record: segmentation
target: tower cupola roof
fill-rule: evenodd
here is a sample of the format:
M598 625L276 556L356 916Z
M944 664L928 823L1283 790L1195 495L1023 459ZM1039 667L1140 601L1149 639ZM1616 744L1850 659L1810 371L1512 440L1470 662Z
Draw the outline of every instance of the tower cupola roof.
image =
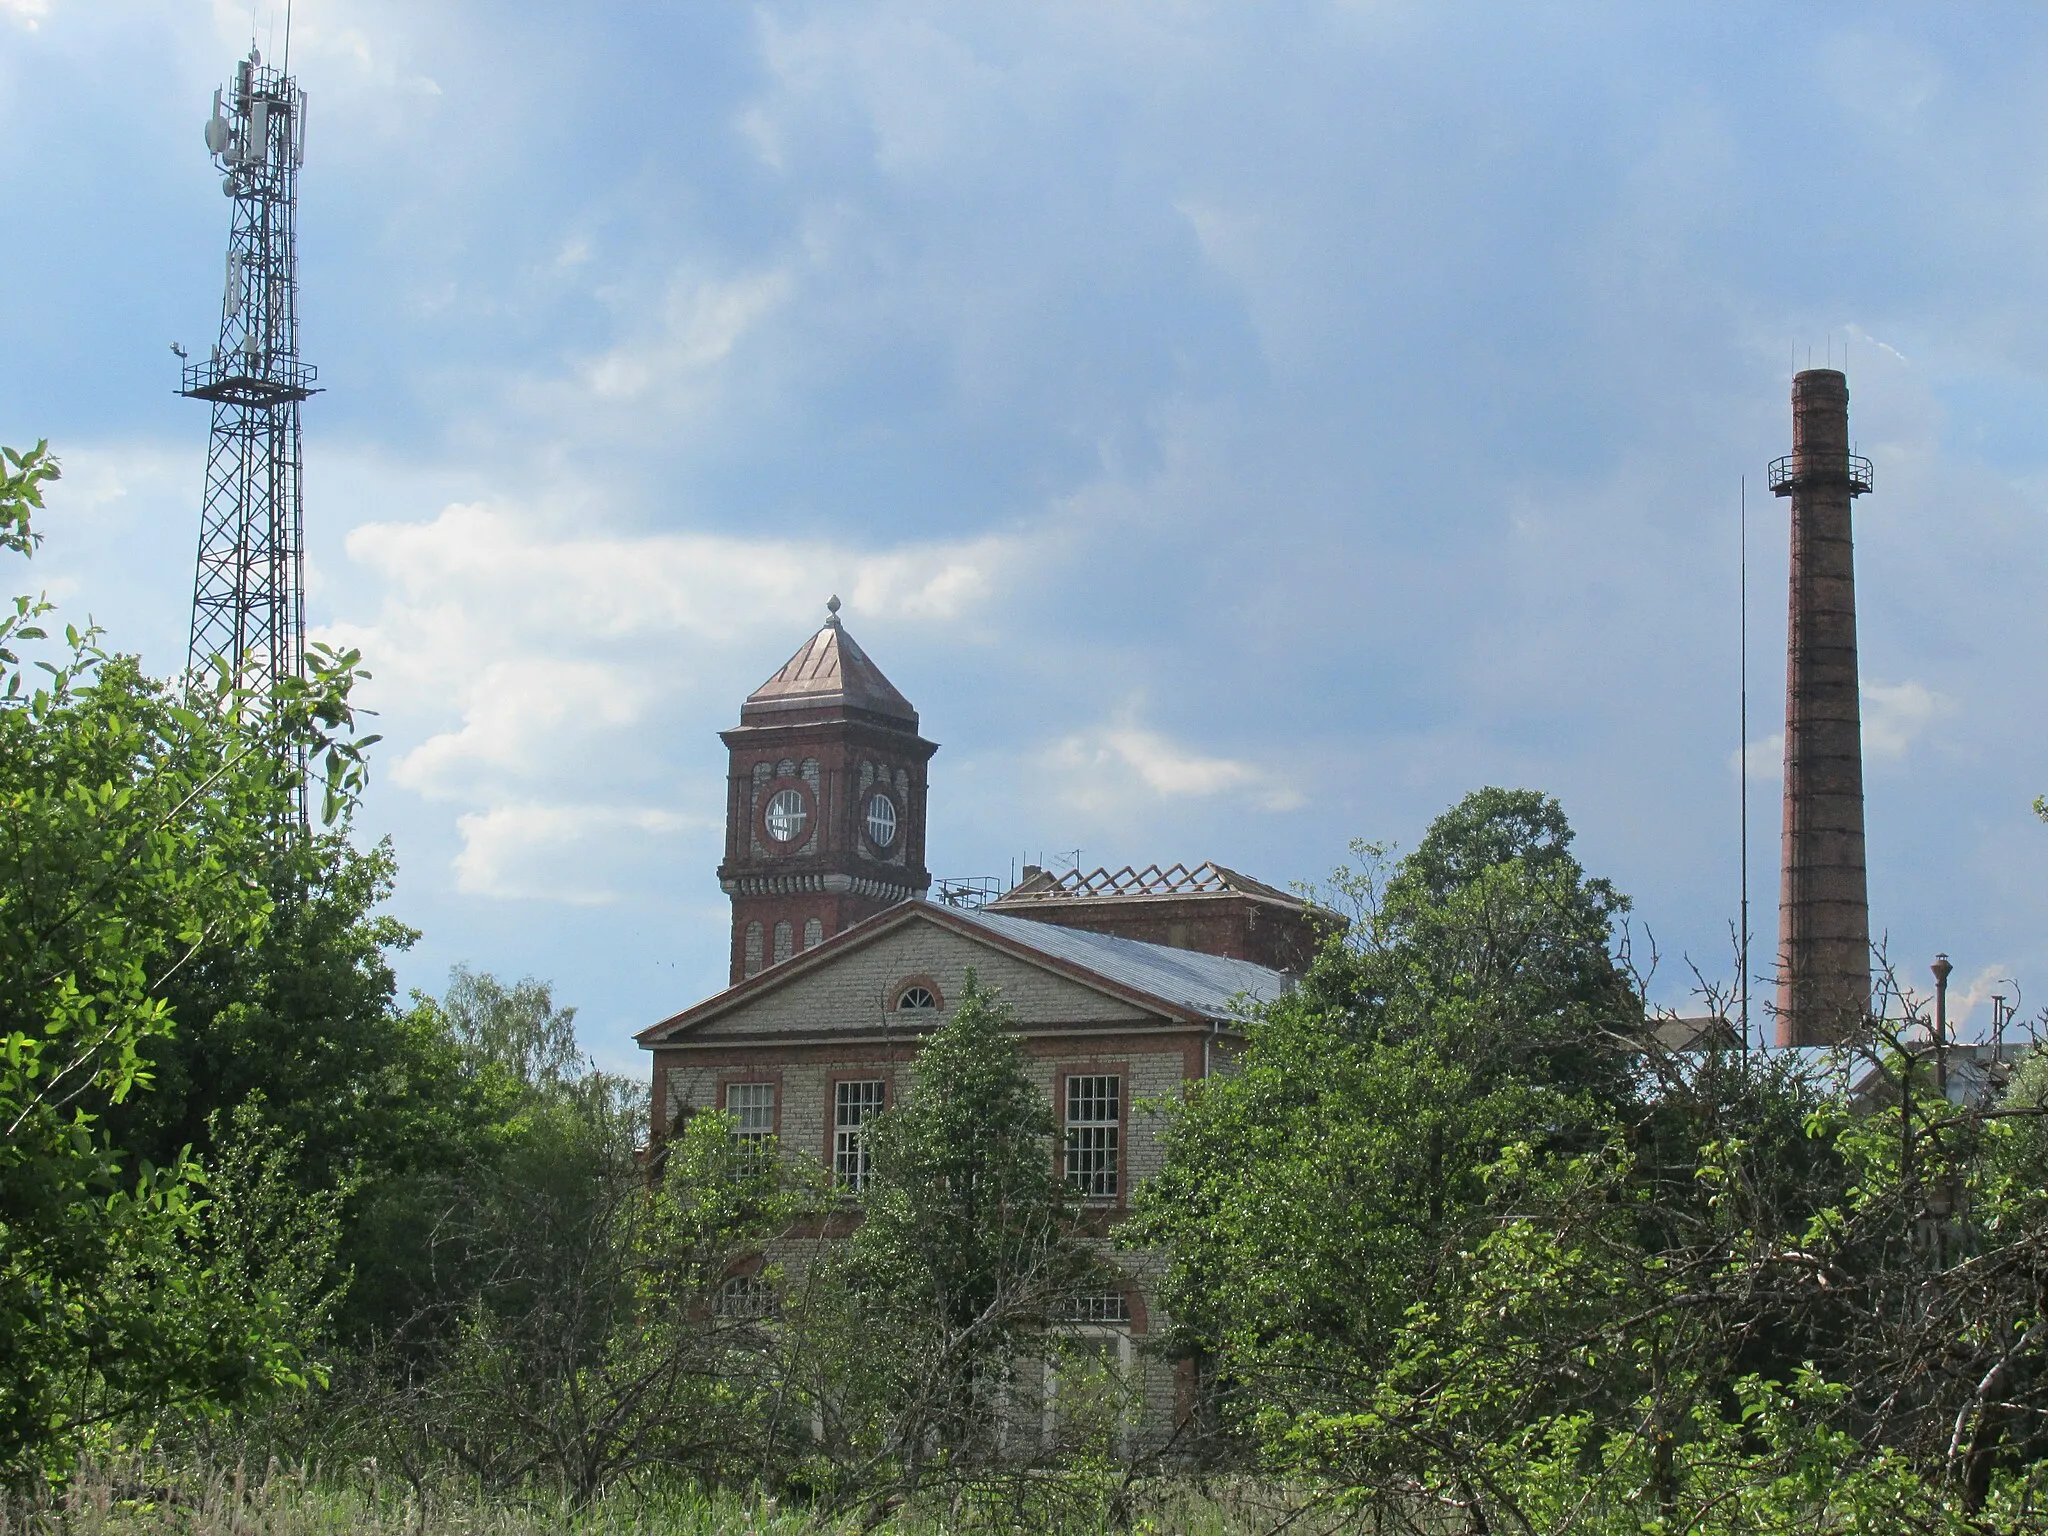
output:
M826 622L781 668L748 696L741 709L742 725L796 723L800 719L829 717L845 710L876 716L914 732L918 725L917 712L846 631L838 615L839 598L830 598Z

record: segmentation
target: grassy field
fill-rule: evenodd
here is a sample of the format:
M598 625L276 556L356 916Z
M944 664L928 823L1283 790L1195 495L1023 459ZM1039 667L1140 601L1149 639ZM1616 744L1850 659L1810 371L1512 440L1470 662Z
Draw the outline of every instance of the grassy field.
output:
M55 1496L32 1507L0 1503L0 1535L128 1536L164 1532L195 1536L551 1536L854 1536L863 1525L857 1516L828 1520L805 1508L780 1508L773 1499L679 1491L664 1494L624 1489L582 1506L554 1497L483 1498L472 1489L444 1487L421 1493L366 1462L337 1473L282 1467L191 1470L153 1461L87 1470ZM1230 1506L1192 1487L1154 1486L1136 1510L1124 1536L1231 1536L1272 1529L1278 1510ZM977 1524L940 1509L894 1515L872 1528L873 1536L936 1536Z
M428 1489L426 1496L365 1464L339 1478L279 1467L198 1472L137 1464L82 1474L55 1497L32 1509L17 1503L0 1514L0 1536L22 1536L51 1529L72 1536L127 1536L172 1531L199 1536L468 1536L766 1536L804 1532L825 1536L841 1528L812 1522L806 1512L784 1513L773 1502L685 1493L662 1496L626 1491L579 1508L555 1498L483 1499L464 1489Z

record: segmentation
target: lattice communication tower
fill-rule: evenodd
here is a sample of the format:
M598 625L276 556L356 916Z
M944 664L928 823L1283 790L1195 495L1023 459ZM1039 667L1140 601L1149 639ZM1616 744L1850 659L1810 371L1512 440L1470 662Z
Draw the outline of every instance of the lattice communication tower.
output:
M204 137L232 205L219 336L208 359L185 364L181 394L213 404L187 666L197 675L209 671L218 657L235 685L267 702L285 678L304 676L304 571L300 404L313 393L317 370L299 360L295 253L296 181L305 148L306 97L290 77L265 65L253 46L228 87L216 91Z

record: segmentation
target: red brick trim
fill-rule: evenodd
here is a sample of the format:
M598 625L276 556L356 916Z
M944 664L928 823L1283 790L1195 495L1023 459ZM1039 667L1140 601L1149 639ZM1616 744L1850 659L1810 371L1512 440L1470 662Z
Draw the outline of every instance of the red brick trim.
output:
M1126 1298L1130 1319L1130 1331L1135 1336L1150 1334L1150 1322L1144 1287L1137 1278L1126 1276L1118 1288Z
M901 979L892 987L889 1011L893 1015L902 1012L899 1006L902 996L912 988L922 986L930 992L938 1006L931 1012L933 1016L942 1015L948 1010L944 993L935 980L926 974L918 973ZM923 1017L926 1010L912 1010L917 1017Z

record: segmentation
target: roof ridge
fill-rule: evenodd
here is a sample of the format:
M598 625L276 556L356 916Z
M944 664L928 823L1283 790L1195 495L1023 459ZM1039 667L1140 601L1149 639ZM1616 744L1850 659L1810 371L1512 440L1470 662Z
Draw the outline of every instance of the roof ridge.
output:
M1032 891L1017 887L997 900L1017 901L1218 894L1244 894L1291 902L1299 900L1288 893L1208 860L1191 867L1179 861L1164 867L1154 862L1140 869L1128 864L1113 871L1104 865L1085 873L1077 866Z

